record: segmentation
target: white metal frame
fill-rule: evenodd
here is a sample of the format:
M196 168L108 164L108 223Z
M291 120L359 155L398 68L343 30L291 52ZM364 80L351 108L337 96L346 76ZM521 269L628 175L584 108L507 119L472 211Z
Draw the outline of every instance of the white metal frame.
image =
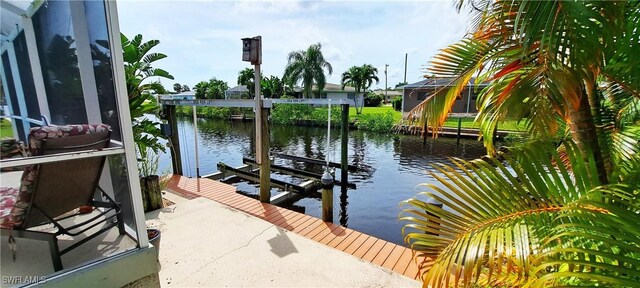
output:
M41 65L37 48L37 44L35 34L32 18L28 17L23 17L23 24L26 42L29 53L29 57L37 99L39 104L40 114L46 117L46 119L51 119L46 92L42 70L40 69Z
M122 147L114 147L105 149L101 151L81 152L48 156L32 157L27 159L7 160L0 161L0 167L12 167L40 163L63 161L73 159L124 154L128 173L131 202L133 207L134 231L127 228L127 232L131 234L137 239L139 247L144 248L149 247L147 235L141 195L137 171L137 161L135 152L124 72L122 53L112 53L112 66L118 111L122 137ZM24 30L37 95L40 106L40 113L50 119L50 113L37 47L33 23L31 18L45 1L37 0L27 9L18 11L23 18L21 25L7 37L2 36L6 42L0 44L0 53L8 51L12 73L14 80L19 103L20 115L11 118L21 118L25 122L42 125L42 121L28 118L19 75L18 71L13 42L20 31ZM89 49L78 49L78 60L88 122L97 123L102 122L98 99L91 55ZM69 1L73 26L74 36L79 47L89 47L89 39L86 25L87 21L82 1ZM116 4L111 0L104 0L111 51L122 51ZM9 96L7 84L4 89L9 107L14 107ZM0 67L3 82L7 83L3 67ZM108 180L111 187L110 177L103 175L104 180ZM28 135L28 129L25 124L25 134ZM109 173L109 168L103 170ZM14 125L14 133L17 131Z
M13 116L14 112L13 111L13 106L11 102L12 101L9 93L9 89L8 85L3 85L3 90L5 97L6 103L8 104L7 107L10 110L5 117L13 119L18 117ZM3 83L7 83L7 81L4 69L4 65L0 65L0 73L1 81L3 81ZM17 127L16 125L12 125L12 131L13 135L17 135ZM2 53L4 52L0 52L0 56Z
M8 53L9 63L10 64L13 81L14 88L18 102L18 108L20 112L20 119L22 122L22 126L24 131L24 135L28 135L31 125L26 105L25 97L23 89L18 65L14 47L13 42L7 44L7 48L6 52Z
M97 88L93 66L93 61L91 57L91 51L88 49L77 49L76 51L85 107L88 123L100 123L102 122L97 92ZM90 41L88 33L87 22L84 5L83 1L70 1L69 3L75 40L77 47L90 47Z
M139 181L133 181L139 179L131 122L131 118L129 109L124 67L124 61L122 53L111 53L114 84L120 123L123 145L127 153L125 154L128 176L130 187L130 195L132 203L138 242L141 248L145 248L149 246L148 238L146 231L145 218L142 207L143 207L141 190ZM112 51L123 51L122 49L116 1L108 0L103 3L105 3L108 32L109 34L109 46Z

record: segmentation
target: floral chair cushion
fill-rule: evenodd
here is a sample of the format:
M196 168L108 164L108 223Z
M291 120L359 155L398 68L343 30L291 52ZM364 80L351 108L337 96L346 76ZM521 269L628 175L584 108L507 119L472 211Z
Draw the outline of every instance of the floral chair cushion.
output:
M4 187L0 187L0 228L12 228L13 226L12 211L14 207L19 194L19 190L15 188Z
M42 155L42 148L44 140L83 135L109 131L110 127L105 124L85 124L81 125L49 126L32 128L29 134L29 150L32 156ZM13 227L19 227L23 222L30 204L35 187L35 179L37 178L38 164L25 167L21 180L21 184L19 189L17 198L11 212L11 223Z
M23 142L17 140L13 138L8 138L4 137L6 138L0 139L0 159L27 157L29 156L28 150ZM24 167L4 167L0 169L0 172L20 171L24 170Z

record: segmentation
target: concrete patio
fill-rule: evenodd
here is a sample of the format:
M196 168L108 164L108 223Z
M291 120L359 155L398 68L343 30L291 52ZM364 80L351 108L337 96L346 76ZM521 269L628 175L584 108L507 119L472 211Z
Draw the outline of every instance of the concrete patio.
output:
M166 287L243 286L259 286L282 287L286 286L363 287L419 287L421 283L397 273L291 232L258 218L205 198L199 198L188 200L167 192L166 197L177 204L146 214L148 227L158 228L162 231L159 262L161 266L159 276L161 285Z

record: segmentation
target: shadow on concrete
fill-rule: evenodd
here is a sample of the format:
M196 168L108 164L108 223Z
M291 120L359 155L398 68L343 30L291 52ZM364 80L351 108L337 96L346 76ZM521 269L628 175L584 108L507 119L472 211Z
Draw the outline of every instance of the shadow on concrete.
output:
M267 241L271 247L271 252L281 258L286 257L286 256L294 253L298 253L297 249L293 243L286 234L284 230L280 227L276 227L278 233L275 237L268 240Z

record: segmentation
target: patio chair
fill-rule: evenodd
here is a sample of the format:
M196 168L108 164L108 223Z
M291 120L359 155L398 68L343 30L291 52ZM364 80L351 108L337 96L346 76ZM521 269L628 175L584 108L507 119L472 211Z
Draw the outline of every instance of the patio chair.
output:
M121 236L125 233L120 204L98 186L106 156L77 159L26 166L22 176L20 188L0 188L0 224L3 235L9 235L10 247L15 245L15 237L48 241L55 271L63 270L61 256L103 233L117 226ZM110 127L103 124L87 125L49 126L31 129L29 136L29 148L32 156L46 155L91 150L100 150L109 146L110 138ZM62 221L78 215L77 208L84 206L101 207L95 213L85 217L89 219L64 227ZM58 235L78 236L88 234L77 242L62 250L58 249ZM51 232L36 231L31 228L51 223L55 229ZM84 233L101 224L97 232ZM100 196L96 197L98 191Z

